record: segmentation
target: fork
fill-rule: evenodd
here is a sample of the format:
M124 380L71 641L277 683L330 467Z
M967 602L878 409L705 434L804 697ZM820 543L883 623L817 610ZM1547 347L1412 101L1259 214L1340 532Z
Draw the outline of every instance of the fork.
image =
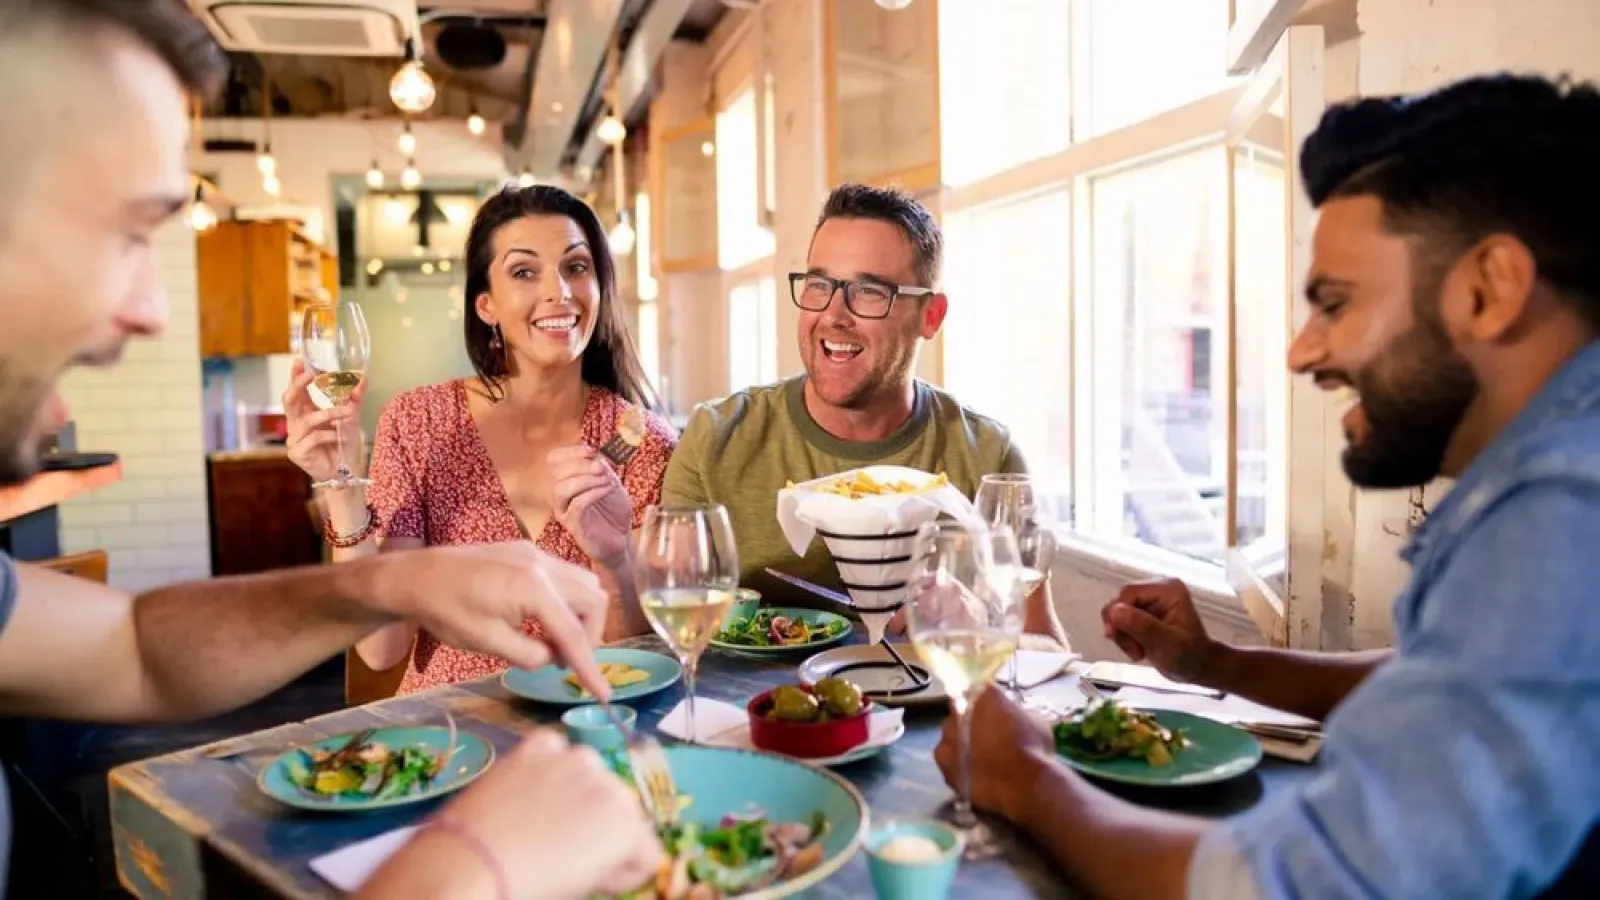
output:
M679 810L678 791L662 746L653 736L638 732L631 733L610 704L602 704L605 713L627 742L631 777L646 809L659 831L675 824Z
M608 441L598 451L618 467L626 464L638 450L643 441L646 424L642 412L638 408L629 406L622 410L618 417L616 431Z
M1108 701L1109 697L1090 681L1085 678L1080 676L1077 682L1077 688L1089 701Z

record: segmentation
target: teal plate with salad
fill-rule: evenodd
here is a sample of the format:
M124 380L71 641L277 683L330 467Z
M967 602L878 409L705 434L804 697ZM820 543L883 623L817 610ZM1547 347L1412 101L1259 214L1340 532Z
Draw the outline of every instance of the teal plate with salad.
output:
M1224 781L1249 772L1261 761L1263 751L1258 741L1244 731L1216 721L1181 711L1126 709L1113 702L1093 704L1052 725L1058 755L1072 768L1099 779L1143 786L1190 786Z
M676 824L667 828L662 840L672 862L658 874L657 893L624 894L625 899L683 896L694 885L705 884L743 900L774 900L806 892L842 868L859 850L869 821L866 801L852 785L835 774L789 758L747 750L675 744L664 749L683 807ZM626 770L625 756L613 756L613 765Z
M834 645L844 641L854 629L852 623L843 616L824 611L782 607L756 608L752 605L736 604L712 638L710 645L718 650L737 655L766 656L813 650Z
M356 812L412 804L448 794L467 785L489 768L496 754L490 742L470 731L454 730L444 727L385 727L332 737L289 751L265 765L258 776L258 785L265 794L290 806L313 811Z

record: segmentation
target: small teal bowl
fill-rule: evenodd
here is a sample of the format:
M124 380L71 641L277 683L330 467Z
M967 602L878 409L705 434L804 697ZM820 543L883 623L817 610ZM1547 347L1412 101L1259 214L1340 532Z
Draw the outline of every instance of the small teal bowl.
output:
M890 818L874 826L866 839L869 874L876 896L882 900L943 900L950 892L965 844L965 836L948 824L931 819L913 818ZM882 848L891 841L902 836L924 837L932 842L942 850L938 857L924 861L904 862L887 860L881 854Z
M624 748L633 729L637 714L632 707L617 705L611 707L627 731L621 732L607 714L606 706L591 704L570 709L562 715L561 720L570 744L590 746L603 754Z

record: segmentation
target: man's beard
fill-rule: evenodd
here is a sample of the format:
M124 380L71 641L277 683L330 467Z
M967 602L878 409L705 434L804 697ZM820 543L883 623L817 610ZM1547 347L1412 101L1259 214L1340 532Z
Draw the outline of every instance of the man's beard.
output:
M1352 378L1367 425L1366 433L1355 438L1342 455L1343 466L1352 483L1360 487L1386 489L1415 487L1427 484L1440 475L1448 445L1479 388L1477 377L1465 359L1453 348L1436 315L1419 307L1417 325L1385 346L1376 359Z
M50 386L36 379L12 376L0 362L0 487L21 483L37 472L40 464L39 457L38 436L33 433L33 427L49 394Z

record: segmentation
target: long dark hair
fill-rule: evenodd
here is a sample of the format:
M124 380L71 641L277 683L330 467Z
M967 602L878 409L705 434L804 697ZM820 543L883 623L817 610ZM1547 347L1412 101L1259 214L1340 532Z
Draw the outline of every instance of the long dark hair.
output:
M487 199L476 214L467 239L465 298L470 304L489 289L489 271L493 261L493 238L504 225L527 216L544 215L567 217L579 226L593 258L600 294L595 311L595 329L581 356L581 377L588 385L606 388L634 404L660 412L657 394L646 378L631 331L616 299L616 267L602 225L593 210L582 200L560 188L543 184L525 188L508 185ZM505 350L492 348L493 329L469 309L463 317L466 348L470 362L495 401L505 398L504 381L510 374Z

